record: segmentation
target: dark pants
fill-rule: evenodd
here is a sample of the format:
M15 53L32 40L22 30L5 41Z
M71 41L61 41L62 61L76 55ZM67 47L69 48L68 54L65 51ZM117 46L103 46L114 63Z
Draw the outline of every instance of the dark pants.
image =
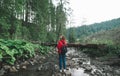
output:
M66 55L64 54L65 55L59 54L59 67L61 71L62 69L62 65L65 70L66 68Z

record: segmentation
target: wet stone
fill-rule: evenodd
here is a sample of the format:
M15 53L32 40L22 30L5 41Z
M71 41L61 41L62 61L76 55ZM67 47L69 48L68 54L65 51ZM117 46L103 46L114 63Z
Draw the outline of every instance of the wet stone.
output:
M0 76L4 75L5 71L3 68L1 69L0 70Z
M26 67L25 65L21 67L21 69L25 69L24 70L28 68Z
M10 68L10 72L17 72L18 71L15 66L13 66Z
M100 70L96 70L91 74L95 75L99 75L103 76L103 74Z
M115 70L115 74L119 74L120 76L120 70Z
M78 64L81 65L84 63L82 61L78 61Z
M70 70L66 70L65 74L68 76L71 76L71 71Z
M42 70L42 67L38 67L37 70L38 71Z
M20 65L16 65L16 69L20 70L18 69L20 69Z
M54 66L55 70L58 70L59 68L59 66L55 64Z
M3 68L6 70L10 69L12 67L8 65L4 65Z
M28 61L24 61L21 65L28 65L30 63Z
M87 72L91 72L92 70L92 69L91 65L85 64L82 65L82 66L85 70L83 71Z
M34 62L32 61L28 62L32 65L34 65Z

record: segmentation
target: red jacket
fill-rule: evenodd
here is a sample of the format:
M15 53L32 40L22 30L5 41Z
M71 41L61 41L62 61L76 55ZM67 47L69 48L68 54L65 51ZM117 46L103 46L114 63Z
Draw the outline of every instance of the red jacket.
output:
M63 45L67 45L66 42L66 40L59 40L57 45L58 53L61 54L61 49Z

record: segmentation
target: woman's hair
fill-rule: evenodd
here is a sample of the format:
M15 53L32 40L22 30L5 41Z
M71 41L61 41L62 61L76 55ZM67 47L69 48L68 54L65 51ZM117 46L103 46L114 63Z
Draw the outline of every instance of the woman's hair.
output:
M61 40L65 40L65 36L61 35L60 38Z

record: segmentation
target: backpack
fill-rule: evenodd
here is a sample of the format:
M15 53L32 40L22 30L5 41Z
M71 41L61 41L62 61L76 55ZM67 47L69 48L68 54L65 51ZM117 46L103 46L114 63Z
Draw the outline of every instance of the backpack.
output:
M66 54L67 52L67 46L65 45L63 45L61 49L61 54Z

